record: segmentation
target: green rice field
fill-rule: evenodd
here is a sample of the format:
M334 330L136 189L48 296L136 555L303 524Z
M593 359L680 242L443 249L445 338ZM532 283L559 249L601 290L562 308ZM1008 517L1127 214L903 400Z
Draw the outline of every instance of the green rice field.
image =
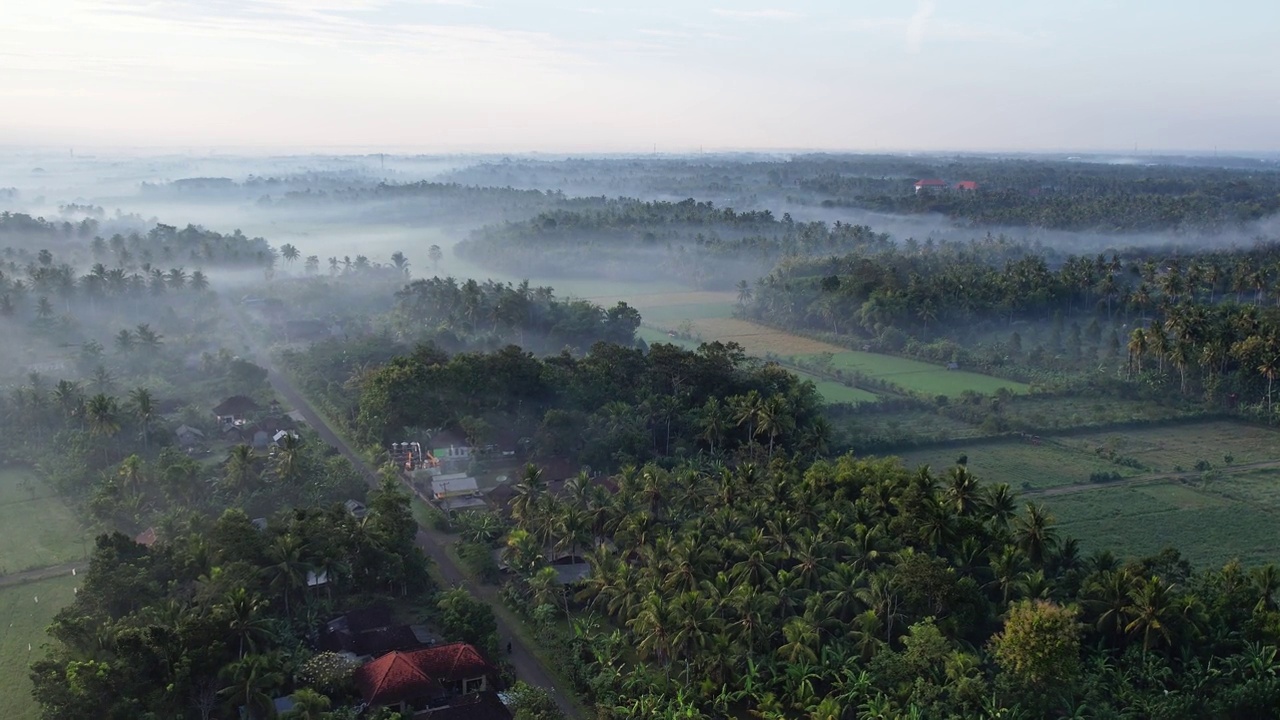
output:
M0 589L0 668L0 712L6 720L34 720L40 716L39 709L31 695L31 684L28 674L29 664L43 656L42 646L48 641L45 630L59 610L72 602L78 579L69 575Z
M8 467L0 470L0 548L0 574L59 564L85 557L86 537L71 508L59 497L33 472L23 468Z
M958 396L967 390L990 395L1003 387L1015 393L1026 393L1030 389L1026 384L962 370L949 371L945 367L909 359L869 352L841 350L832 354L832 368L848 372L854 372L893 383L909 391L932 395Z
M1090 474L1096 471L1110 472L1115 471L1126 477L1137 475L1140 470L1118 466L1093 454L1076 451L1047 442L1037 446L1024 441L1000 441L905 452L901 455L908 466L927 464L937 471L953 466L960 455L967 455L969 470L987 483L1004 482L1015 489L1042 490L1070 485L1088 483Z

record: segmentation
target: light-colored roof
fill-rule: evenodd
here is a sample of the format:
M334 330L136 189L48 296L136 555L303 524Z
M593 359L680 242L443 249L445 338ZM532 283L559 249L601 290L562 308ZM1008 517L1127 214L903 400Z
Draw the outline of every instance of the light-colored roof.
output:
M440 476L433 479L431 485L433 495L439 498L444 498L478 492L478 484L475 478L463 475L462 477L450 476Z

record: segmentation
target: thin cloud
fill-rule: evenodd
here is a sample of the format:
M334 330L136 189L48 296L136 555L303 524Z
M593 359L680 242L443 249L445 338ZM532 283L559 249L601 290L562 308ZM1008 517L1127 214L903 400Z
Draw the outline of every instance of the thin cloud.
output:
M723 17L741 20L794 20L804 16L799 13L784 9L770 8L750 10L743 10L715 8L710 11L714 14Z
M936 8L934 0L920 0L916 10L907 23L905 37L907 51L913 53L919 53L923 41L927 26Z
M391 47L452 62L459 60L499 64L513 61L563 65L574 60L563 44L547 33L507 30L476 24L441 24L396 22L381 16L380 11L391 4L386 0L253 0L248 4L214 0L164 0L146 5L118 0L89 0L80 3L79 20L103 24L117 31L176 34L312 46L342 47L375 53ZM459 4L454 0L443 0L448 4Z

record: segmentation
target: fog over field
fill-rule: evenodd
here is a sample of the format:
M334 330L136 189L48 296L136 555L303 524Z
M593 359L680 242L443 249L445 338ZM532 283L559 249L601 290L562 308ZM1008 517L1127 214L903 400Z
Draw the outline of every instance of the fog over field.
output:
M0 4L0 548L0 720L446 720L1280 719L1280 180L1278 3L846 2L399 0L20 0Z

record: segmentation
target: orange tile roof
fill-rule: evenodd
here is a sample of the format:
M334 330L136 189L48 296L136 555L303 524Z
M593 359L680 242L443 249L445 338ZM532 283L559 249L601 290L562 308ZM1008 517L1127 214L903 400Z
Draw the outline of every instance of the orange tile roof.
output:
M441 691L441 681L449 682L489 675L494 671L493 666L470 644L459 642L431 648L406 652L394 651L367 663L356 671L355 679L365 700L372 705L385 705L436 694Z

